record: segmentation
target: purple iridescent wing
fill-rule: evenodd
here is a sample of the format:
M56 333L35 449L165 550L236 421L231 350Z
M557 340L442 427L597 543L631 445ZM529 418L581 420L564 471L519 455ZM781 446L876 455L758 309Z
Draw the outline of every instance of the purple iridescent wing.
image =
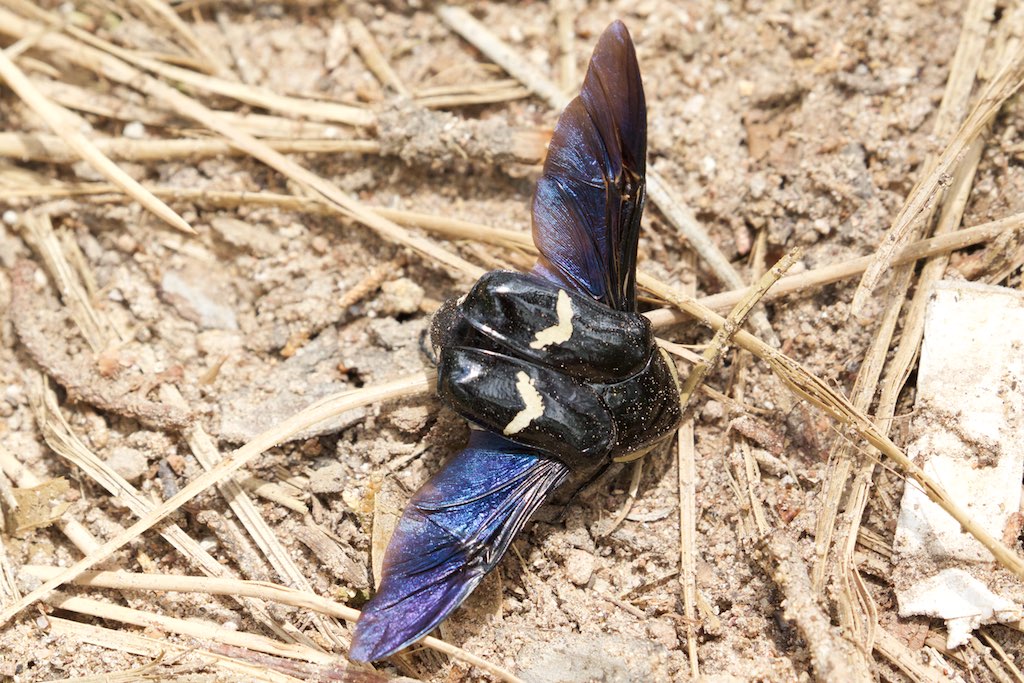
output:
M353 637L349 657L359 661L373 661L387 656L426 635L459 606L503 556L513 538L569 472L564 464L536 454L492 433L474 430L468 447L450 461L415 494L405 510L385 554L383 577L377 593L364 607Z
M634 47L625 25L616 20L601 36L595 49L579 96L566 107L556 126L533 202L533 239L541 255L535 270L544 276L590 295L614 309L632 311L636 309L635 272L638 235L645 194L646 120L645 99Z

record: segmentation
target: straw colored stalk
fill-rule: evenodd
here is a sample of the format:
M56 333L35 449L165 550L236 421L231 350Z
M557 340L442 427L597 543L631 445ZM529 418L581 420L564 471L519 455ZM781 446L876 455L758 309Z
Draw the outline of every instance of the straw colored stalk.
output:
M0 76L23 102L31 109L80 157L113 183L155 215L175 228L189 234L196 234L190 225L176 213L116 165L98 149L74 126L68 124L70 114L60 106L47 99L4 52L0 49Z
M92 144L102 153L113 159L135 162L161 161L185 158L196 159L220 156L237 156L245 154L225 141L213 139L138 140L126 138L100 138L92 140ZM5 132L0 134L0 156L15 158L21 160L54 163L71 163L79 160L76 151L60 137L51 135ZM379 154L381 148L378 142L371 140L303 139L299 140L266 140L265 144L278 152L286 154Z
M403 228L372 211L360 202L341 191L338 187L272 149L266 144L226 123L215 113L177 89L145 74L119 58L83 43L92 43L90 34L76 30L82 42L57 33L41 36L38 46L42 49L57 52L80 65L116 82L127 84L167 104L178 113L221 135L235 146L286 176L308 191L317 195L337 212L354 219L377 232L384 238L408 247L473 279L477 278L485 272L475 265L423 238L411 235ZM15 35L34 32L38 26L0 8L0 33ZM107 45L109 52L123 55L126 51ZM164 70L152 69L160 74Z
M418 227L453 240L472 240L536 253L530 234L520 231L493 228L479 223L419 212L381 207L372 207L375 212L393 222L409 227ZM244 192L150 187L159 196L208 206L231 207L242 206L271 206L283 209L328 214L333 210L316 199L264 192L256 193ZM920 259L963 249L990 241L1003 233L1024 228L1024 213L909 244L897 256L895 264L910 263ZM863 256L782 277L765 296L765 301L820 287L859 275L871 262L874 256ZM117 190L112 186L101 184L81 184L66 186L41 185L22 189L0 189L0 198L108 195ZM749 293L750 287L745 285L740 288L702 297L699 301L709 308L720 311L728 310ZM662 309L650 315L656 325L663 326L687 321L687 315L669 309Z
M201 593L211 595L239 595L313 611L353 623L361 616L359 611L311 592L299 590L271 583L189 576L133 573L118 571L97 571L80 574L73 582L77 585L125 590L152 591L166 592L171 591ZM509 672L458 647L439 639L428 636L421 641L423 645L480 668L501 680L515 683L521 680ZM48 580L60 574L60 568L43 566L24 566L21 571L39 579Z
M54 589L95 565L163 520L197 495L220 482L256 458L266 450L345 411L383 401L420 393L432 386L435 379L431 373L404 377L388 383L332 395L310 406L262 433L232 453L213 468L200 475L170 498L151 509L129 528L105 542L96 550L45 582L18 601L4 607L0 612L0 625L5 624L26 607L49 595Z
M973 142L991 122L1007 100L1015 94L1024 82L1024 42L1017 42L1013 51L1003 63L999 71L989 82L971 111L943 151L928 176L916 185L879 246L872 263L865 271L854 297L851 310L855 316L867 315L872 295L884 272L892 266L895 256L907 241L914 224L925 216L930 202Z

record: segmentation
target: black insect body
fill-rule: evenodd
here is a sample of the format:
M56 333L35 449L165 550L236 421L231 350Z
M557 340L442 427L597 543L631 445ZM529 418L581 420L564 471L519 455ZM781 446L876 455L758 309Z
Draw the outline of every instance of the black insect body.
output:
M661 439L676 428L679 418L678 387L672 366L656 346L648 319L633 312L620 311L533 274L496 271L483 276L464 299L449 301L433 322L432 341L439 350L438 396L471 422L523 446L532 447L563 462L575 474L591 474L615 458L627 456Z
M557 124L533 202L533 237L541 256L532 274L495 271L484 275L464 297L447 302L434 318L431 337L439 358L437 395L475 425L467 448L447 462L410 500L386 552L382 582L356 626L350 657L365 661L380 659L421 638L451 613L499 561L513 538L551 493L571 477L590 478L614 461L642 454L674 431L680 421L679 388L673 365L655 343L649 322L636 312L635 263L644 194L646 142L646 107L634 49L624 24L615 21L600 38L579 96L568 105Z

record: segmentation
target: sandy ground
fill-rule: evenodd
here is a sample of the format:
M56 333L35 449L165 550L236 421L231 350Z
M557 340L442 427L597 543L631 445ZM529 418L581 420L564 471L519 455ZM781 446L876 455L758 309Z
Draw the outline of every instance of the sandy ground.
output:
M133 519L128 509L46 445L30 405L41 364L57 383L61 411L80 440L154 501L169 497L202 471L179 427L146 410L160 404L160 384L173 384L224 453L323 395L376 384L430 367L419 343L436 303L466 290L469 280L339 217L247 204L234 208L169 200L199 235L180 235L135 205L68 197L46 205L57 229L95 280L94 304L127 339L101 352L90 351L40 269L18 285L19 261L44 262L14 224L0 224L0 444L41 479L66 477L71 516L102 541ZM669 181L746 280L794 246L805 248L798 272L872 252L919 177L924 158L943 144L931 134L963 19L961 3L916 1L821 3L642 0L638 2L563 2L575 16L572 49L580 75L599 32L615 17L627 22L637 46L649 106L649 164ZM674 446L647 458L636 503L620 526L607 532L627 498L631 470L623 468L567 505L543 509L478 595L451 621L445 638L532 681L662 681L688 678L687 627L680 587L679 480ZM707 384L731 400L700 395L695 409L697 586L704 602L695 627L700 669L706 680L801 681L814 676L807 640L783 615L783 592L759 560L744 481L745 449L761 469L751 488L763 503L771 526L808 568L834 431L828 418L792 395L763 363L732 353ZM273 448L247 470L284 488L305 513L256 497L257 507L316 591L357 607L369 596L373 495L393 482L410 492L467 438L464 423L428 395L359 409L323 432ZM367 69L343 23L351 15L363 20L401 81L411 90L508 78L417 1L202 5L181 15L238 79L282 93L390 110L396 96ZM537 165L454 155L405 159L397 154L296 155L298 161L368 205L406 209L526 231ZM835 388L849 393L875 329L848 317L854 280L775 300L764 307L784 351ZM33 607L0 631L0 676L25 682L98 674L142 667L152 659L50 633L44 611L88 622L86 615ZM133 176L151 185L210 190L292 193L296 186L252 159L219 156L121 163ZM1024 173L1016 153L1021 109L1015 99L1003 110L983 155L964 225L1000 218L1024 209ZM240 578L282 580L244 537L222 497L210 491L186 506L173 520ZM558 79L559 44L549 3L460 3L536 67ZM68 593L257 633L266 632L233 602L218 597L67 588ZM674 285L695 281L699 295L724 289L701 263L693 270L687 245L657 209L649 205L640 244L640 267ZM856 555L882 624L924 662L923 645L941 643L941 622L896 619L887 554L864 547ZM181 53L144 13L135 17L106 2L76 6L99 35L132 49ZM558 113L536 96L450 109L455 118L512 130L549 131ZM54 526L2 535L8 564L68 565L81 555ZM199 573L151 531L113 556L104 566L151 573ZM889 547L903 480L878 467L863 526ZM54 79L160 112L160 104L47 55L59 74L23 62L33 79ZM138 125L99 113L79 112L97 137L175 138L196 133L186 125ZM103 180L86 164L7 161L42 178L81 183ZM421 658L403 673L437 681L479 680L481 670ZM508 250L464 241L445 245L486 268L528 263ZM46 126L5 88L0 105L5 130L44 132ZM976 651L947 654L947 665L968 680L996 680ZM168 677L214 675L186 657L159 663L153 671ZM712 333L694 323L665 330L662 336L686 344L704 344ZM989 632L1013 659L1023 651L1019 633L999 626ZM300 610L280 613L327 650L345 651L324 641ZM886 681L906 678L876 653L872 674ZM5 197L12 220L43 200ZM223 97L203 96L209 107L258 112ZM817 602L836 619L834 585ZM102 400L128 394L141 414ZM329 533L330 543L311 551L311 529ZM366 139L367 134L336 126L328 135ZM177 642L182 638L152 625L144 633ZM17 308L14 291L29 287L31 303ZM138 632L144 630L108 619L99 625ZM911 377L902 411L914 397Z

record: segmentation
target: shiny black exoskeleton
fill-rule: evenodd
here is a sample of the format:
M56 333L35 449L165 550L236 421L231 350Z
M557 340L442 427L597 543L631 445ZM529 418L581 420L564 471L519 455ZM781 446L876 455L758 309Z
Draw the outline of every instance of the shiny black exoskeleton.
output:
M574 473L590 473L611 461L650 447L675 429L680 421L679 389L674 370L656 345L649 321L637 313L617 310L533 274L493 271L482 277L464 298L448 300L434 318L430 337L439 357L437 392L440 398L469 420L520 445L532 447L565 463Z
M422 637L455 610L498 563L533 513L574 475L591 478L616 459L638 458L679 423L678 387L672 366L655 344L648 321L636 312L636 258L645 194L646 144L646 103L634 46L625 25L615 21L598 40L579 95L567 105L555 127L533 201L533 237L539 256L531 274L492 272L482 277L465 297L447 302L435 317L431 337L439 354L438 395L476 425L465 448L446 461L411 498L388 545L378 591L364 607L353 636L350 657L365 661L383 658Z

